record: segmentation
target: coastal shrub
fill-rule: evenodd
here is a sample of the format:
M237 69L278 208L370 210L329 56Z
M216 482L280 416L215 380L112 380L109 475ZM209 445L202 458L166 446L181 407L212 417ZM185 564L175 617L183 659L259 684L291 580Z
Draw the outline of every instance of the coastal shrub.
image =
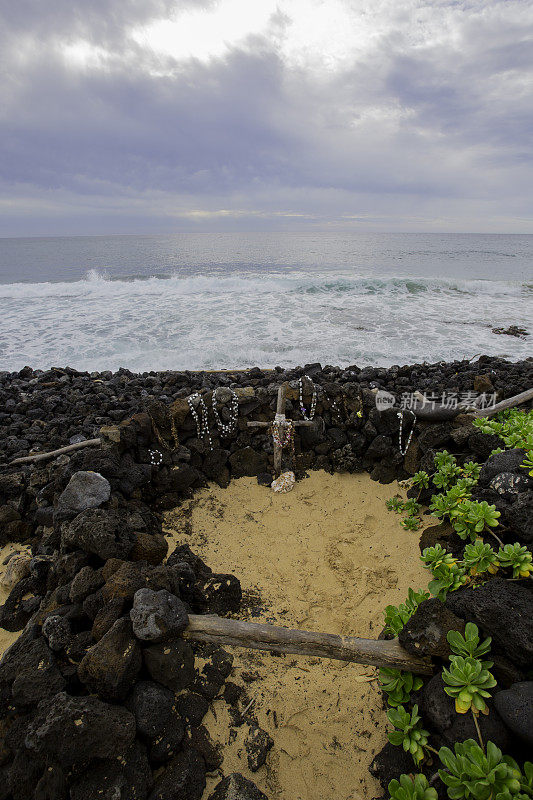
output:
M400 524L405 530L411 530L415 531L419 529L422 523L421 519L418 517L410 515L401 521Z
M475 576L487 572L494 574L497 572L499 564L496 553L490 545L479 540L474 543L470 543L465 546L463 555L462 564L471 576Z
M481 642L480 641L478 626L473 623L467 622L465 628L465 633L464 637L459 631L449 631L447 634L447 640L453 653L457 655L479 659L481 656L486 655L489 651L492 638L488 637ZM492 662L483 662L487 668L492 666Z
M434 788L430 787L427 779L424 775L418 774L413 776L402 774L399 779L399 781L395 779L390 782L388 786L388 791L390 796L390 800L437 800L438 796L437 792Z
M417 486L421 488L429 488L429 474L425 471L420 471L412 475L411 482L413 486Z
M442 674L446 693L455 699L455 710L462 715L470 710L476 715L479 713L488 714L488 710L485 700L491 696L488 690L496 686L496 680L490 671L478 659L468 656L450 656L450 669L444 668Z
M433 570L444 564L449 566L457 562L453 555L444 549L438 542L435 546L425 548L420 558L426 568Z
M416 691L422 687L423 683L421 678L412 674L412 673L391 668L380 668L379 673L379 682L382 688L388 696L387 699L389 705L393 707L398 707L409 701L411 692Z
M388 510L394 511L400 514L404 507L404 504L400 497L394 496L396 497L389 498L386 502L386 506Z
M513 759L503 755L500 749L492 742L487 742L486 753L472 738L460 743L455 743L453 752L447 747L440 748L439 757L445 769L439 769L439 776L447 788L448 796L454 800L490 800L506 800L513 797L517 800L521 794L524 798L530 796L527 774L531 774L533 766L527 762L524 766L525 776L521 772Z
M423 760L425 753L424 749L428 742L429 732L421 727L421 718L418 712L418 706L415 704L410 714L402 705L395 708L390 709L387 716L395 730L388 732L389 741L394 745L403 747L404 751L409 752L417 766Z
M506 448L522 448L528 451L533 449L533 410L526 412L514 408L501 411L491 419L479 418L474 420L473 423L482 433L498 435L505 444Z
M522 546L518 543L504 545L498 552L497 557L500 564L503 568L512 568L513 572L513 578L528 578L533 570L532 562L533 558L531 552L524 546Z
M397 606L387 605L384 613L385 619L385 623L384 634L397 637L405 624L415 612L420 602L430 597L430 593L421 589L416 592L410 587L408 591L408 596L403 604Z
M467 577L464 569L461 564L456 563L448 564L442 563L432 569L433 579L429 582L428 587L430 594L444 602L449 592L455 591L467 582Z

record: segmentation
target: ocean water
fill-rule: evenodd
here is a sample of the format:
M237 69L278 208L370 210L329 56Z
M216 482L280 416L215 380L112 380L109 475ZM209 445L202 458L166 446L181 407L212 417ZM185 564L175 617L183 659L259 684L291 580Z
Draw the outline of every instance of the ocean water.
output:
M27 364L38 369L68 365L84 371L125 368L133 371L238 368L253 366L294 366L316 361L337 365L384 365L470 358L482 353L518 360L533 354L533 235L409 234L228 233L160 236L70 237L0 239L0 370L18 370ZM492 327L524 326L532 335L523 339L493 334Z

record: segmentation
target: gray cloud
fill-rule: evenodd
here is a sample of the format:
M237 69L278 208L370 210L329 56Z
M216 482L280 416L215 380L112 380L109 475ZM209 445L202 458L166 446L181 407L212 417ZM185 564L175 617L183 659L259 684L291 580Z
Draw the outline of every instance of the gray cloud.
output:
M168 16L175 4L167 0L60 0L45 5L34 0L13 4L5 0L2 9L0 56L6 78L1 89L0 132L3 145L0 160L0 188L4 200L0 233L109 231L167 230L190 225L211 229L267 226L344 225L417 228L442 227L526 230L531 213L531 140L532 120L530 47L533 36L533 15L527 0L482 3L378 4L375 22L379 31L370 44L327 74L289 61L280 44L291 21L280 12L268 36L255 36L208 61L172 59L142 47L130 37L132 27ZM101 49L97 64L77 67L67 61L61 47L81 40ZM414 27L415 13L423 17Z

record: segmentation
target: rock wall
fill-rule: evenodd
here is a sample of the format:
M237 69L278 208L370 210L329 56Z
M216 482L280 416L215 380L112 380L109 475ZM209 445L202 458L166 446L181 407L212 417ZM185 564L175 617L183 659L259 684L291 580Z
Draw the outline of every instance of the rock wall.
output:
M386 482L409 474L444 447L483 461L495 445L460 419L436 425L421 422L405 459L398 451L399 420L394 409L378 413L372 388L395 392L497 391L500 399L533 386L533 361L512 364L488 358L476 362L362 370L307 365L303 370L226 374L158 373L136 376L124 371L87 375L67 369L38 373L26 368L16 375L0 374L0 458L5 462L37 449L48 450L100 433L103 444L34 464L6 467L0 473L0 543L15 541L32 545L27 567L0 609L0 626L23 633L3 656L0 671L0 800L80 800L97 796L107 800L200 800L207 772L218 768L221 759L201 723L211 699L223 691L237 722L242 718L238 697L226 680L231 670L232 655L217 646L190 645L178 635L188 613L225 613L238 610L241 598L238 577L216 574L183 544L167 558L167 543L162 534L160 511L174 506L212 479L225 487L233 476L257 475L259 480L271 480L272 440L266 429L248 428L248 420L272 420L279 383L288 381L287 416L300 417L298 379L305 372L317 387L316 427L299 430L295 440L295 467L298 474L308 469L368 470L374 478ZM216 436L211 391L231 385L238 394L238 428L231 437ZM211 799L257 800L263 795L240 775L222 781ZM186 398L194 391L204 392L213 444L199 434ZM530 506L508 501L507 514L524 526L530 524ZM228 421L229 392L217 391L221 421ZM267 752L255 753L259 733L250 744L250 759L259 766ZM312 387L304 382L304 403L310 407Z

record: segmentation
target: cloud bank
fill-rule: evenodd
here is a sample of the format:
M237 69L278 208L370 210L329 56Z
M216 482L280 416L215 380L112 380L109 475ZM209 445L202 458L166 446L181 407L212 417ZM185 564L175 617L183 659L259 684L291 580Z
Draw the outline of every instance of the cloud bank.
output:
M373 0L253 0L180 0L52 0L0 1L0 61L3 77L0 88L0 235L21 235L275 229L434 230L530 232L533 213L531 141L533 126L533 8L528 0Z

